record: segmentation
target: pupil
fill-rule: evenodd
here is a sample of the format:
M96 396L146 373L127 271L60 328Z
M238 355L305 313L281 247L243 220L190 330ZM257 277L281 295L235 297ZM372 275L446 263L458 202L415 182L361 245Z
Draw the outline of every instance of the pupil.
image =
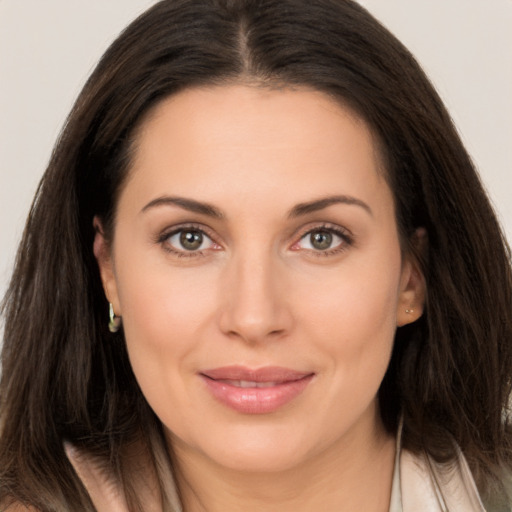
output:
M328 232L323 231L319 231L311 234L310 240L313 247L320 250L324 250L329 249L332 243L332 234Z
M180 242L183 248L187 250L195 250L199 248L202 244L203 240L203 234L197 231L183 231L180 236Z

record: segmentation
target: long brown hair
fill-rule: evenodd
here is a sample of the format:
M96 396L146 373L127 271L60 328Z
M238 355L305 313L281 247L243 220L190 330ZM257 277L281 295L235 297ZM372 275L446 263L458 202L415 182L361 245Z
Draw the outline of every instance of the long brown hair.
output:
M398 329L391 362L378 396L385 426L394 433L400 414L404 418L404 445L415 453L425 450L439 461L454 457L453 438L461 446L486 496L496 496L500 491L500 472L512 466L512 444L507 407L512 377L512 283L509 250L473 165L440 99L411 54L361 6L349 0L164 0L155 5L127 28L104 55L80 95L66 123L36 195L18 253L14 274L3 304L5 323L0 390L0 501L9 499L32 505L42 511L95 510L63 452L64 439L103 459L122 481L132 507L141 509L123 463L123 448L135 439L145 441L157 467L156 453L164 448L159 423L147 404L131 372L122 333L112 334L107 329L107 306L93 253L93 216L100 215L108 237L114 229L116 202L129 168L137 128L146 113L166 97L186 87L237 82L307 86L332 95L355 110L373 128L386 162L386 176L394 192L397 220L405 250L414 250L410 237L419 226L428 233L428 247L420 255L428 289L425 315L414 324Z

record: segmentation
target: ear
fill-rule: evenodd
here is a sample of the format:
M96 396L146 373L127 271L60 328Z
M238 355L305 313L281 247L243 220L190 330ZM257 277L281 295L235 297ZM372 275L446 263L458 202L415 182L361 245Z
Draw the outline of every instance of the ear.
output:
M424 311L426 294L426 282L417 255L422 254L426 251L427 237L425 229L419 228L413 235L411 241L413 248L404 258L402 265L399 298L397 305L397 326L400 327L404 325L412 323L421 317Z
M93 224L95 231L95 236L93 246L93 250L99 269L105 295L108 302L112 303L113 308L116 316L122 316L119 300L113 262L111 246L106 240L102 224L99 218L96 215L93 220Z

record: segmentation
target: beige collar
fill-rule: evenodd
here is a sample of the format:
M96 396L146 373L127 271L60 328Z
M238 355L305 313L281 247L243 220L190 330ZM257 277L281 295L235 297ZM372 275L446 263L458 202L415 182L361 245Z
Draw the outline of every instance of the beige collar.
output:
M449 464L439 465L426 454L417 456L401 448L401 430L399 428L391 499L389 512L485 512L467 463L457 446L457 459ZM65 448L68 457L87 490L98 512L128 512L128 508L120 487L91 457L79 452L67 442ZM161 501L156 498L157 492L155 487L147 484L139 486L147 512L161 512ZM182 512L178 505L173 512Z
M397 437L397 447L391 500L389 512L485 512L484 508L468 465L461 451L457 446L457 459L447 464L438 464L427 454L415 455L401 447L401 427Z

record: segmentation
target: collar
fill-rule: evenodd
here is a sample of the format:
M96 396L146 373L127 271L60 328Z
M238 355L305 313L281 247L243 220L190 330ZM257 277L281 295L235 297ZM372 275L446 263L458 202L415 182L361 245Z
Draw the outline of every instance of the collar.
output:
M485 512L469 467L459 447L456 444L456 459L446 464L437 463L426 452L416 455L402 448L402 422L401 420L397 435L397 443L391 500L389 512L416 512L420 510L424 512Z
M456 460L446 464L438 464L426 453L416 455L402 448L402 421L397 432L395 461L389 512L473 512L486 512L483 505L467 463L459 447L456 445ZM112 512L126 512L128 508L119 484L112 479L98 463L69 443L64 443L65 451L75 470L87 489L97 509ZM143 495L148 511L154 512L161 511L161 505L155 498L156 489L146 482L139 482L139 496ZM174 506L175 512L182 511L176 496Z

